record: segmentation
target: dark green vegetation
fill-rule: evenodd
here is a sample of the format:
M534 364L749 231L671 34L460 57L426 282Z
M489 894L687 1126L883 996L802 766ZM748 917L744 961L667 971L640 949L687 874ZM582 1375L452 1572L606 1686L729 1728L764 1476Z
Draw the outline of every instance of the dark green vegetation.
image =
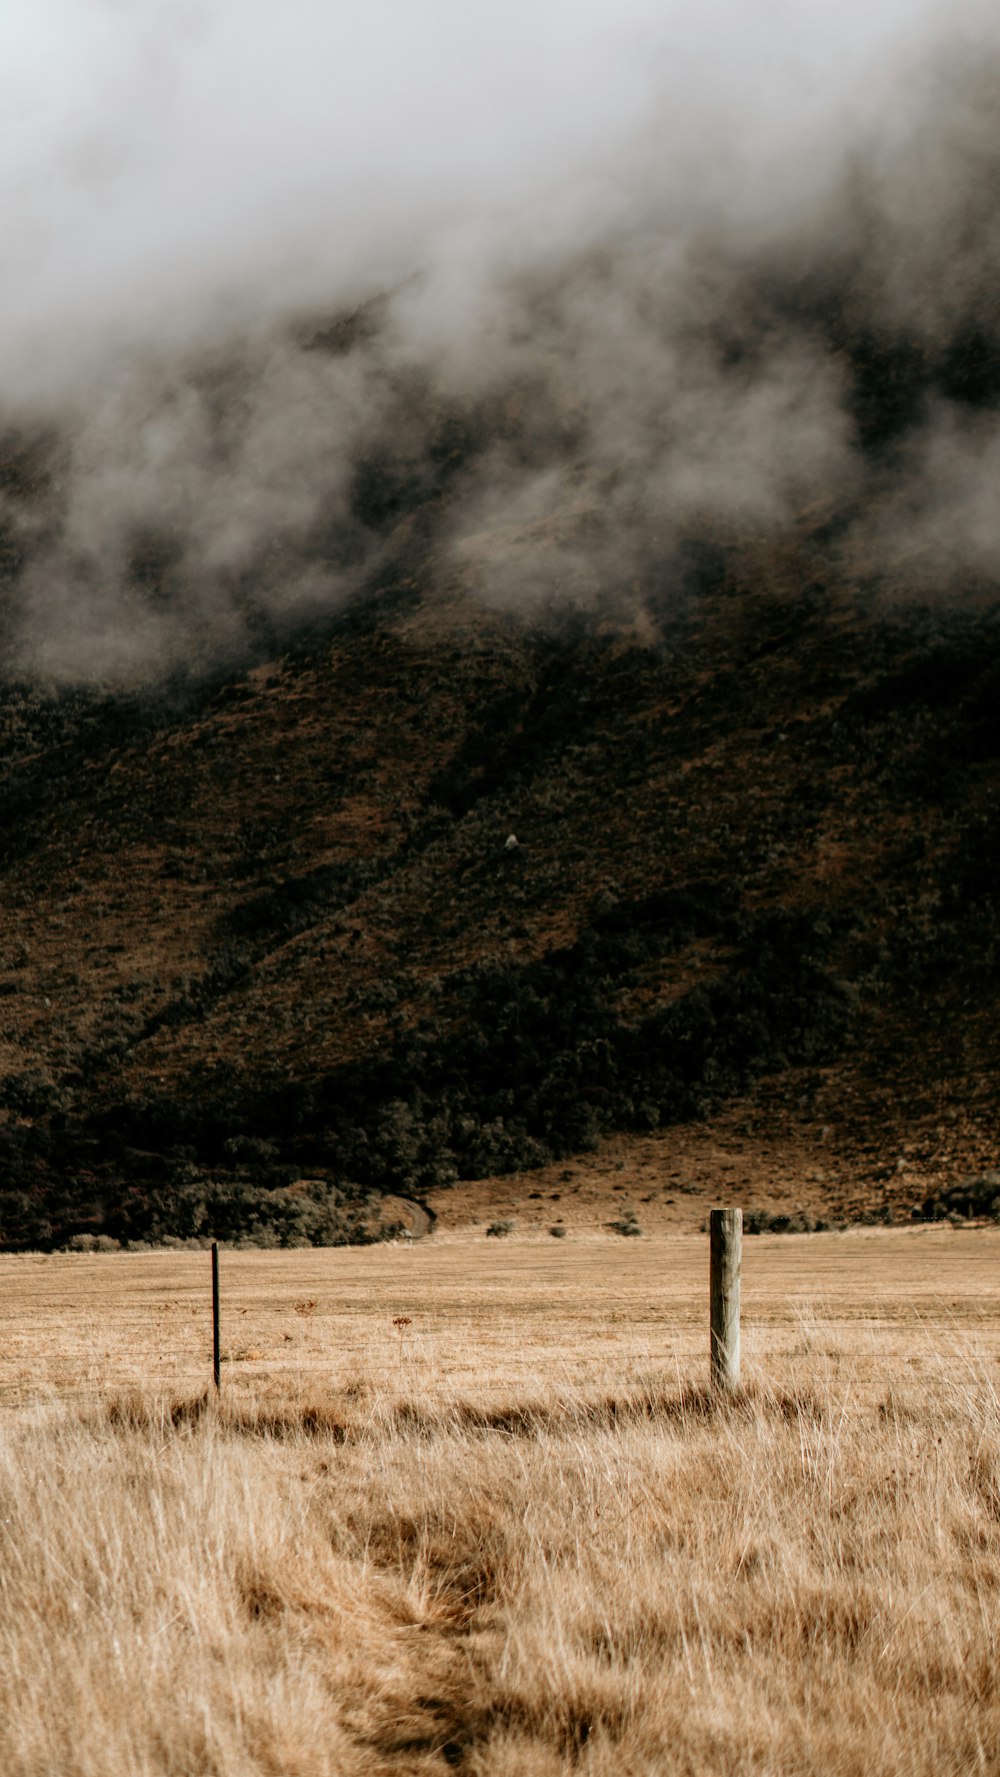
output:
M499 619L413 580L402 608L361 623L355 610L254 673L143 700L8 687L1 712L0 1237L6 1246L47 1245L90 1234L126 1239L219 1236L291 1243L362 1238L372 1191L421 1192L454 1179L520 1170L585 1149L608 1132L649 1131L740 1103L749 1129L831 1130L830 1142L863 1188L891 1203L890 1159L902 1139L961 1113L972 1168L990 1161L1000 974L1000 633L993 599L902 610L885 586L841 587L824 575L825 527L810 520L768 552L721 544L649 591L657 638L640 644L626 622Z

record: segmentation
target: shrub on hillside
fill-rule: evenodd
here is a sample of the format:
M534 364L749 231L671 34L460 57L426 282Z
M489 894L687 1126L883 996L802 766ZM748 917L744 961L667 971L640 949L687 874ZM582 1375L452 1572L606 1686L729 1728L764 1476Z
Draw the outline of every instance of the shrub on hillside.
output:
M620 1215L607 1223L608 1228L624 1237L641 1237L644 1231L638 1221L635 1211L631 1209L623 1209Z

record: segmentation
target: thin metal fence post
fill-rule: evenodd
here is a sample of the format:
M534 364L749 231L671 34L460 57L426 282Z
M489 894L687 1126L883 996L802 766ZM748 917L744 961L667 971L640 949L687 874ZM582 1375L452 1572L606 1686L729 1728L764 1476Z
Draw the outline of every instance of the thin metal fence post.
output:
M219 1285L218 1244L214 1241L211 1248L212 1268L212 1312L213 1334L213 1382L216 1390L220 1389L220 1318Z

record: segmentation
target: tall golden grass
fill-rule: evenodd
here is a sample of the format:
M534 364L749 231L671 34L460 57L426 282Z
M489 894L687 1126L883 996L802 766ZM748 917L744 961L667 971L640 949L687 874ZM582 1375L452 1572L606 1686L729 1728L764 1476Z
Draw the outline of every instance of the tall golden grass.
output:
M439 1241L416 1250L223 1255L224 1386L217 1402L201 1387L210 1364L207 1254L3 1260L0 1271L0 1770L11 1777L261 1777L460 1771L499 1777L549 1777L552 1773L912 1777L1000 1770L1000 1237L930 1230L748 1242L744 1286L745 1396L718 1406L707 1397L705 1241Z

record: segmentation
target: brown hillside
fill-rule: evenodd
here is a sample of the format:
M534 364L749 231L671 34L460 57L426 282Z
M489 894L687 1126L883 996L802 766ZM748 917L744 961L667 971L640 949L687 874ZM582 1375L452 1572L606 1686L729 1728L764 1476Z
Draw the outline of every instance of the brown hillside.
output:
M548 1185L574 1154L597 1196L631 1155L658 1192L679 1171L696 1184L691 1214L721 1176L697 1157L732 1150L747 1204L803 1203L822 1215L902 1212L996 1160L1000 637L995 600L970 595L960 608L907 606L893 589L834 577L824 554L828 517L808 514L780 545L705 545L675 582L646 592L643 623L549 615L534 621L487 612L468 588L409 577L274 659L170 699L10 691L4 700L0 992L4 1161L3 1238L13 1245L105 1230L118 1237L219 1232L282 1239L341 1238L371 1190L440 1191L457 1176L512 1175L494 1194L528 1204L534 1166ZM460 1189L454 1211L479 1214L493 1188Z

